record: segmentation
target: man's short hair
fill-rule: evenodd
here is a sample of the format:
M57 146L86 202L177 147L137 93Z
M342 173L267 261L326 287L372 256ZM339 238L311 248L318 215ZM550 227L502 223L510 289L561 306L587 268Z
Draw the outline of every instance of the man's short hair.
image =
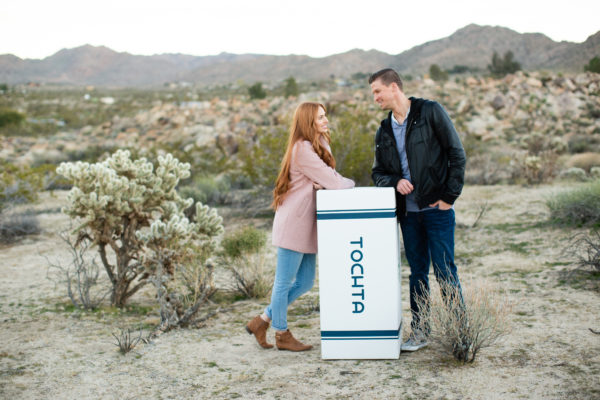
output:
M385 86L389 86L392 83L396 83L400 90L403 91L403 86L402 81L400 77L396 71L390 68L386 68L372 74L369 79L369 84L371 84L375 81L379 79Z

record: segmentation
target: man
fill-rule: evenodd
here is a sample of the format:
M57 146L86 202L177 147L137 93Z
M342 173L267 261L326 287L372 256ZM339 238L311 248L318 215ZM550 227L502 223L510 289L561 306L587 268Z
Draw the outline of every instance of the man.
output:
M384 69L373 74L369 80L374 100L384 110L390 111L377 130L375 141L375 157L371 175L376 186L396 188L397 215L401 228L406 256L411 272L409 284L412 319L410 337L402 344L401 351L415 351L427 345L427 322L421 323L417 299L429 295L429 283L428 278L430 261L433 262L434 273L438 282L456 287L462 302L460 285L454 258L454 238L455 218L453 204L460 194L463 186L466 160L465 153L457 133L450 119L442 107L436 102L414 97L406 98L400 76L393 69Z

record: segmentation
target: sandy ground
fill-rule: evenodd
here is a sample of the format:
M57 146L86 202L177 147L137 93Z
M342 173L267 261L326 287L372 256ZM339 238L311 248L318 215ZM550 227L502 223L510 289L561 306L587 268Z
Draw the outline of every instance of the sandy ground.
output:
M121 312L104 306L100 312L83 312L71 309L64 289L47 279L48 259L68 261L68 252L55 234L69 225L68 218L56 212L66 197L64 193L47 194L38 206L43 233L0 248L0 399L111 399L166 398L365 399L577 399L600 398L600 336L590 332L600 330L599 292L584 281L564 283L560 271L572 268L562 252L567 239L576 232L540 224L548 217L544 201L551 193L566 189L558 185L527 188L511 186L467 187L456 206L458 224L456 254L463 286L475 281L486 280L506 289L513 303L512 332L496 345L481 352L474 363L464 366L443 355L432 345L416 353L402 353L398 360L361 360L325 361L320 358L319 315L313 308L318 294L317 286L290 308L290 327L297 337L316 346L311 352L295 353L261 349L242 327L266 305L265 301L241 301L227 306L228 310L209 320L204 328L169 332L125 355L120 354L111 335L122 327L144 326L147 333L157 317L148 291L133 299L129 308ZM408 268L404 267L402 292L405 326L408 321ZM480 209L487 202L488 209L475 228L471 227Z

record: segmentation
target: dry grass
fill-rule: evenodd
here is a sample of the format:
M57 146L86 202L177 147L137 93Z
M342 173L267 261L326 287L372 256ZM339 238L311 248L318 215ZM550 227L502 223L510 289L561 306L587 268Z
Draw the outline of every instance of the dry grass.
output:
M574 167L583 169L589 173L592 167L596 166L600 166L600 153L588 152L576 154L571 157L567 162L567 167Z
M9 243L17 241L21 237L34 234L37 234L41 232L40 224L36 215L28 212L20 213L11 213L7 211L0 213L0 243Z
M439 284L441 290L431 290L429 295L418 299L419 308L423 313L420 317L422 331L430 331L429 340L434 344L438 345L438 349L464 363L472 363L481 349L492 346L503 336L510 332L511 305L505 293L500 293L497 288L486 282L479 281L469 283L461 293L460 288L443 282Z

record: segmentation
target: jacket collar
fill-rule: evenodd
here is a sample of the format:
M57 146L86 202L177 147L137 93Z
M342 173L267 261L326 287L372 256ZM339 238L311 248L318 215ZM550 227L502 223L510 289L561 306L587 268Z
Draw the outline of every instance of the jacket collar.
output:
M407 117L407 127L410 127L413 121L420 116L421 110L425 100L421 98L411 97L408 99L411 100L411 104L408 116ZM393 136L392 121L392 111L389 111L388 115L385 119L381 121L381 128L387 133Z

